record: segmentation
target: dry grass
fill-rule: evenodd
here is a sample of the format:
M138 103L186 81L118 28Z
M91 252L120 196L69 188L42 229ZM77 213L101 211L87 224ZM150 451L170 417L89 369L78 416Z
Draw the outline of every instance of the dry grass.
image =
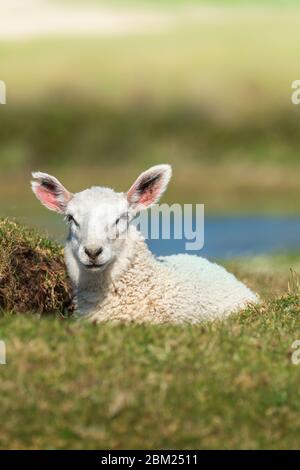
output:
M72 308L71 291L65 270L62 248L56 243L46 239L33 230L22 226L13 221L3 218L0 222L0 305L2 309L21 313L28 312L48 313L53 312L65 313Z

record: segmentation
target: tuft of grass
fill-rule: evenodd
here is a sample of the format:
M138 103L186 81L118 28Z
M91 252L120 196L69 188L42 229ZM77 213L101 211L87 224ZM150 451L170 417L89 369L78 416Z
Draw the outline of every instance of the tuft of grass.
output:
M66 274L62 246L40 235L37 231L21 225L14 221L7 219L0 219L0 307L5 310L12 311L16 313L33 312L43 313L58 312L63 313L72 309L71 289Z

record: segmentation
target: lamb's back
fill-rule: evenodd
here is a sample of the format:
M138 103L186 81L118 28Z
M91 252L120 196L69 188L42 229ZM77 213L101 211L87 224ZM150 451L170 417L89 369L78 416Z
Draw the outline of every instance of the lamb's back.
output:
M225 268L204 258L194 255L181 254L158 258L167 267L176 273L178 289L174 290L174 296L177 301L176 317L181 320L192 322L198 322L204 319L211 319L224 317L245 307L250 303L258 303L258 297L232 274L228 272Z

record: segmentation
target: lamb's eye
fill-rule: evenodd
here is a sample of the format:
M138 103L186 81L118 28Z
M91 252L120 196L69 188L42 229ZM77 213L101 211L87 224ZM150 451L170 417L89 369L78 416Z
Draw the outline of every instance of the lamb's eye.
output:
M120 220L120 216L115 222L115 223L117 226Z
M79 225L77 221L75 219L71 214L68 214L66 217L67 220L69 224L74 223L78 228L79 226Z

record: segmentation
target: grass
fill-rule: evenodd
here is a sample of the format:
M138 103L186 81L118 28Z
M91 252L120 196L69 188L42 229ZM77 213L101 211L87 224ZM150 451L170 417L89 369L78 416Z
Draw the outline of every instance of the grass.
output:
M7 219L0 219L0 307L5 310L11 310L16 313L33 311L39 313L64 312L71 308L71 291L65 271L62 247L56 243L40 235L35 231Z
M264 301L269 301L286 293L288 289L295 291L294 287L300 272L300 258L299 254L287 253L267 255L261 255L253 257L229 260L225 262L220 261L227 269L235 274L241 280L255 291L258 292Z
M19 315L2 311L0 318L0 339L6 342L7 364L0 366L1 421L0 448L19 449L57 449L187 448L239 448L261 449L266 448L299 448L300 410L299 369L291 363L292 344L299 336L300 295L298 277L289 269L300 270L300 257L297 253L226 262L227 266L262 295L264 301L260 307L251 308L222 322L197 326L177 326L94 325L57 315L39 317L35 314ZM50 268L55 257L62 255L59 246L9 221L2 221L0 227L1 248L8 247L9 270L11 265L10 250L26 245L50 259ZM15 273L9 272L20 282L25 279L21 272L29 267L25 264ZM6 250L1 249L1 265Z
M80 449L165 448L226 449L299 448L300 408L299 369L291 363L292 342L299 337L299 295L290 293L257 309L251 309L222 323L195 327L111 326L107 325L97 326L67 320L5 315L0 322L0 336L6 343L8 364L1 366L1 405L0 414L2 425L0 448Z

